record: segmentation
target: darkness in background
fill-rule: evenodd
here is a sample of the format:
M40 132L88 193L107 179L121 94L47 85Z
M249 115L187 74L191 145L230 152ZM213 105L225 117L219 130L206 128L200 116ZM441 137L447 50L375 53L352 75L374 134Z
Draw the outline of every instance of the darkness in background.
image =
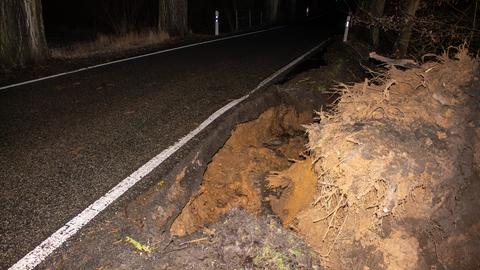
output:
M54 0L42 0L45 29L47 41L50 46L63 46L78 42L94 40L98 34L120 34L116 28L120 27L125 17L135 24L135 29L124 29L132 31L143 31L156 28L158 13L158 0L86 0L76 1ZM129 10L128 16L124 16L124 10Z
M76 1L54 0L42 0L45 28L47 41L51 47L67 46L74 43L94 40L100 34L120 34L132 31L147 31L156 29L158 17L158 0L82 0ZM248 27L248 11L252 11L252 23L253 27L260 25L260 16L263 22L267 24L267 0L189 0L189 26L193 33L211 35L214 31L214 10L220 10L220 33L229 33L235 30L235 4L240 18L239 25L240 31ZM305 10L308 5L311 17L321 15L327 17L331 20L332 26L343 19L346 7L343 0L297 0L297 6L294 20L300 21L305 19ZM290 10L291 4L289 0L284 0L279 3L279 23L292 22ZM125 17L125 10L131 10ZM128 18L127 22L123 18Z

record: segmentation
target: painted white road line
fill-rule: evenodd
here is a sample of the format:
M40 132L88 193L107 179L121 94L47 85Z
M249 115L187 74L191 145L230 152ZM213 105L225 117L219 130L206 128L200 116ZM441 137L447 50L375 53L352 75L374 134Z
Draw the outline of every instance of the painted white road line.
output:
M39 245L20 260L8 269L10 270L32 270L65 242L121 196L133 186L156 168L193 138L226 112L249 97L254 93L274 80L284 72L288 70L306 58L325 44L325 42L321 43L291 62L261 82L257 87L241 98L233 100L210 116L195 129L175 143L150 160L114 187L103 196L88 207L45 240Z
M243 37L276 30L288 27L286 26L279 26L271 28L242 34L215 39L210 40L181 46L168 49L161 50L150 53L140 55L108 62L86 67L70 71L39 78L26 81L9 85L4 86L0 86L0 90L4 90L15 87L30 84L63 76L97 68L110 65L129 61L169 52L183 49L217 42L232 39Z

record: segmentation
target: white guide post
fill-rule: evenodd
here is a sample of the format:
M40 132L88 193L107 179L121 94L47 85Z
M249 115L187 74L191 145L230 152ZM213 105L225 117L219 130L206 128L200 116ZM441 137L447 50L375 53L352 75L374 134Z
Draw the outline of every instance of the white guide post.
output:
M219 34L219 12L217 9L215 12L215 36L218 36Z
M351 11L347 17L345 28L343 40L343 42L347 42L348 38L349 31L352 15Z

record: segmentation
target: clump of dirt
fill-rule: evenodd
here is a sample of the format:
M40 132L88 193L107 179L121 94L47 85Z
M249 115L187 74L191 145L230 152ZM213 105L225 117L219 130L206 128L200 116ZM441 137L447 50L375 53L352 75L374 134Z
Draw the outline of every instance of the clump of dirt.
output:
M480 219L475 216L480 200L471 198L468 192L479 193L478 163L480 118L478 105L480 100L478 90L478 63L462 50L453 59L446 56L438 57L436 62L426 63L419 68L408 70L390 69L386 75L352 85L341 84L337 89L340 96L338 103L330 112L319 112L320 122L308 126L309 144L314 160L314 168L317 178L317 193L312 205L300 212L291 224L324 259L324 266L334 269L474 269L480 266L479 234Z
M180 243L176 242L171 244L155 264L155 269L280 269L284 270L291 269L320 269L318 259L313 251L312 253L301 238L284 229L278 221L270 216L259 218L243 210L233 209L219 221L204 228L201 233L192 235L192 240Z
M309 206L312 202L316 193L316 177L312 169L312 160L309 156L307 159L301 161L297 161L289 168L281 172L273 172L267 179L269 189L276 191L267 198L274 213L279 216L285 226L290 225L299 212Z
M279 171L287 169L300 158L307 142L304 130L301 125L311 122L313 116L311 112L297 113L293 107L280 106L267 110L256 120L238 125L232 132L231 136L226 143L213 158L204 175L200 189L189 201L171 227L170 231L173 235L180 236L192 233L202 228L207 224L218 220L222 215L235 208L241 208L258 215L266 212L264 198L267 191L264 179L273 171ZM299 183L289 189L297 193L302 187ZM298 206L303 205L299 203L296 209L298 212Z

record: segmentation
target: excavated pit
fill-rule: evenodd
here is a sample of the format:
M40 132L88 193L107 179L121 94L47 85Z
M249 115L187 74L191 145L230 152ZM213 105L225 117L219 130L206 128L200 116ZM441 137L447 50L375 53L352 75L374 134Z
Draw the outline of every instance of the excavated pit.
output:
M199 189L191 198L171 227L171 234L178 236L182 236L193 233L204 228L207 224L218 221L224 215L233 209L240 208L255 215L265 215L274 213L282 220L283 225L288 225L299 211L311 203L315 193L316 179L311 168L312 163L305 147L308 141L303 126L313 121L313 112L297 112L294 107L284 105L269 109L261 114L259 118L236 126L225 144L214 156L208 166Z

